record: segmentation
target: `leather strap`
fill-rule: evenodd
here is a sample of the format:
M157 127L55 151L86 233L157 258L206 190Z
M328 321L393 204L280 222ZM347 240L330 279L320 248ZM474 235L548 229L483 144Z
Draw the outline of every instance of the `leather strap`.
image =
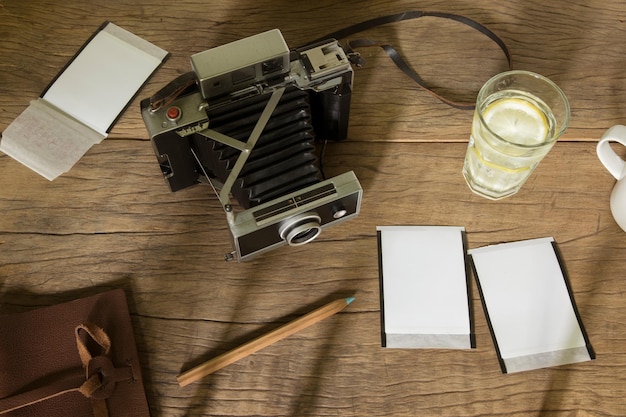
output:
M192 71L180 75L161 89L150 98L150 106L152 111L156 111L162 107L166 107L184 91L196 83L196 78L195 73Z
M494 33L485 26L467 17L450 13L421 11L409 11L401 13L371 19L336 31L319 38L301 47L318 43L330 39L341 39L372 28L386 24L424 17L435 17L453 20L469 26L485 35L495 42L503 52L507 60L508 68L511 69L511 56L504 42ZM366 47L379 47L383 49L396 65L414 81L428 92L443 102L455 108L471 110L475 108L475 102L457 102L446 98L434 92L401 56L393 46L363 39L348 41L345 49L352 63L358 67L364 66L364 60L359 54L354 52L353 48ZM189 72L181 75L150 97L150 106L153 112L168 105L186 89L196 83L195 72Z
M0 399L0 415L9 413L16 410L62 395L77 391L85 381L84 372L82 368L76 368L68 373L65 377L54 381L54 383L9 397Z
M59 396L74 392L78 392L91 399L95 417L108 417L108 411L105 400L112 395L117 382L126 381L133 381L135 376L131 365L119 368L115 368L108 357L111 347L111 342L105 331L94 324L87 323L76 326L75 333L77 348L83 367L69 370L68 373L52 382L40 387L5 398L0 399L0 415L5 414ZM103 350L94 356L89 349L86 334Z
M466 25L484 34L497 44L506 57L508 68L511 69L511 56L504 42L494 33L483 25L467 17L450 13L421 11L408 11L402 13L384 16L365 21L328 34L315 40L309 44L317 43L331 38L342 39L355 34L381 25L429 16L453 20ZM363 66L364 61L360 55L354 52L352 48L367 47L379 47L383 49L396 65L400 69L422 88L443 102L455 108L471 110L475 108L475 102L457 102L443 97L432 90L391 45L376 42L366 39L360 39L347 42L346 51L352 63L359 67Z

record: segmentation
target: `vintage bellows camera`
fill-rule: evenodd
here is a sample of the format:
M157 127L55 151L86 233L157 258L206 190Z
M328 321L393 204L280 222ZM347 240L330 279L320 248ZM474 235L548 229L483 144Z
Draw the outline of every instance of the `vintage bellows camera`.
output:
M302 245L316 238L324 228L357 216L360 210L362 188L352 171L324 180L315 152L315 140L341 140L346 139L352 86L353 70L342 48L333 40L290 51L279 30L275 29L196 54L191 57L192 71L177 78L152 97L141 101L142 115L163 174L173 192L198 183L208 183L213 186L224 209L233 240L234 251L227 255L227 259L245 260L282 245ZM231 197L236 200L241 210L237 211Z

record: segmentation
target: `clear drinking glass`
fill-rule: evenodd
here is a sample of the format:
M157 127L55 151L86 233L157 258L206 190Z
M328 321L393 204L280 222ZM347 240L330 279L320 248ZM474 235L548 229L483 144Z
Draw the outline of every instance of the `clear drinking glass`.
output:
M541 75L526 71L509 71L497 75L488 80L478 93L471 134L463 167L463 175L471 190L477 194L487 198L496 200L515 194L529 177L535 168L567 128L570 118L570 110L568 100L560 88L554 83Z

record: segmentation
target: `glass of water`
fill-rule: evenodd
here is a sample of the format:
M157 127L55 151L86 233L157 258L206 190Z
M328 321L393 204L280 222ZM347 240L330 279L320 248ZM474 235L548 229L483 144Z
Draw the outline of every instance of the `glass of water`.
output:
M495 76L485 83L478 94L471 133L463 168L463 175L471 190L478 195L495 200L515 194L528 178L559 137L565 132L570 120L570 110L568 100L560 88L554 83L541 75L526 71L508 71Z

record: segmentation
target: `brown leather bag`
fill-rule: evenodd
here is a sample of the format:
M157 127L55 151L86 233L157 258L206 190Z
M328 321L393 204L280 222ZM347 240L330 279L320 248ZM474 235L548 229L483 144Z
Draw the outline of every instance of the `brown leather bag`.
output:
M0 417L48 416L53 417L86 416L104 417L108 416L149 417L149 409L145 394L132 326L125 295L121 288L92 296L57 305L16 314L0 315Z

